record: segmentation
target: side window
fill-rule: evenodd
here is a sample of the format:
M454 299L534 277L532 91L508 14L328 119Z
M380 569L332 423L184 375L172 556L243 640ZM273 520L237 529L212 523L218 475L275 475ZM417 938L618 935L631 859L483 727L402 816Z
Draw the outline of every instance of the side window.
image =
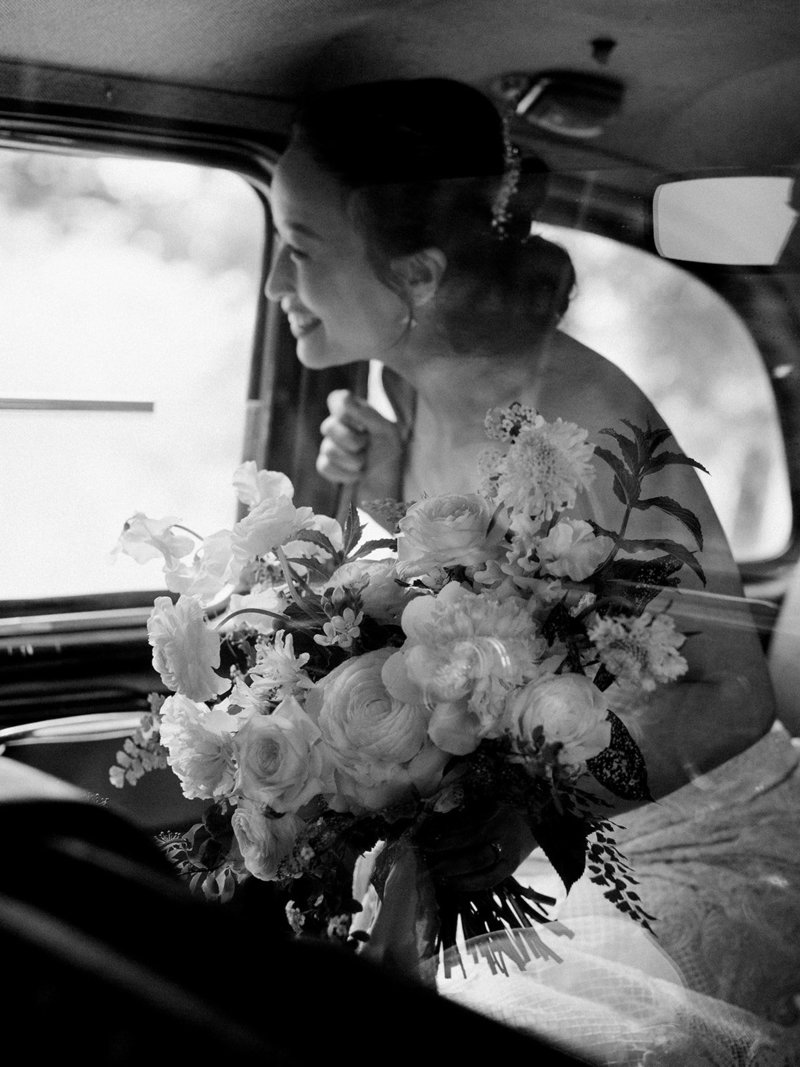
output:
M80 596L163 587L162 569L111 556L122 522L134 511L185 518L204 535L233 522L236 504L229 477L242 456L248 387L266 227L263 201L241 174L192 164L110 156L62 155L37 151L0 151L0 281L4 311L0 384L0 504L3 508L0 600Z
M649 254L598 235L537 223L536 231L565 247L572 256L577 276L577 291L562 325L565 331L621 367L651 399L672 430L682 449L709 469L709 477L700 473L739 562L773 559L787 547L791 528L791 505L786 461L773 392L760 354L741 320L727 303L694 276Z

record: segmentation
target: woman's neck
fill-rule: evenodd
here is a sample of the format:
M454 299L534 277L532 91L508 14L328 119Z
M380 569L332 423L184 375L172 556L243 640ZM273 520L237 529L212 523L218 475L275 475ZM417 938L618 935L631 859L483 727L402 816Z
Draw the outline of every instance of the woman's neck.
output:
M397 360L387 360L388 364L413 387L416 397L416 421L432 419L438 426L438 436L441 443L457 445L474 438L476 427L482 428L487 409L496 406L505 406L518 399L535 404L535 383L542 352L531 348L524 352L502 355L468 355L458 354L440 347L409 345Z

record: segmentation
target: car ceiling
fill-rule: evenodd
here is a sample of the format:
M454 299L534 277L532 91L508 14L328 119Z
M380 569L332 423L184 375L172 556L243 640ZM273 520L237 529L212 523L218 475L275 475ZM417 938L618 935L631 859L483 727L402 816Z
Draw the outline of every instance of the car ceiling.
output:
M675 171L708 166L795 164L800 160L800 6L793 0L525 0L0 0L0 94L10 106L39 112L64 99L108 111L156 112L180 122L197 118L198 100L206 120L277 131L286 126L292 100L311 88L396 76L452 75L488 91L498 76L508 72L568 71L612 76L626 86L622 109L596 141L577 145L514 120L517 140L537 144L551 162L566 158L604 166L628 160ZM600 51L592 43L599 39L612 43Z

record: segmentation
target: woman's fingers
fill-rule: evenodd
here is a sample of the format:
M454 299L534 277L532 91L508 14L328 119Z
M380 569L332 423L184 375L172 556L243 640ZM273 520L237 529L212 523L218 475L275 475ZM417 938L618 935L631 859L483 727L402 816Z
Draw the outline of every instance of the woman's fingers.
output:
M400 450L399 434L395 423L385 418L365 401L348 390L335 390L329 394L327 402L330 414L321 424L320 429L323 436L316 465L318 472L332 482L352 483L360 480L362 476L382 464L393 462Z

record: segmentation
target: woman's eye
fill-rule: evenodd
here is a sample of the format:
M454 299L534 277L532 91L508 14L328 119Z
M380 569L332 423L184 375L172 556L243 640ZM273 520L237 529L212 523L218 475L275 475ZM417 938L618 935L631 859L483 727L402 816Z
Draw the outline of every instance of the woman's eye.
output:
M300 261L308 258L308 254L300 249L299 249L294 246L286 244L286 247L292 259L296 261Z

